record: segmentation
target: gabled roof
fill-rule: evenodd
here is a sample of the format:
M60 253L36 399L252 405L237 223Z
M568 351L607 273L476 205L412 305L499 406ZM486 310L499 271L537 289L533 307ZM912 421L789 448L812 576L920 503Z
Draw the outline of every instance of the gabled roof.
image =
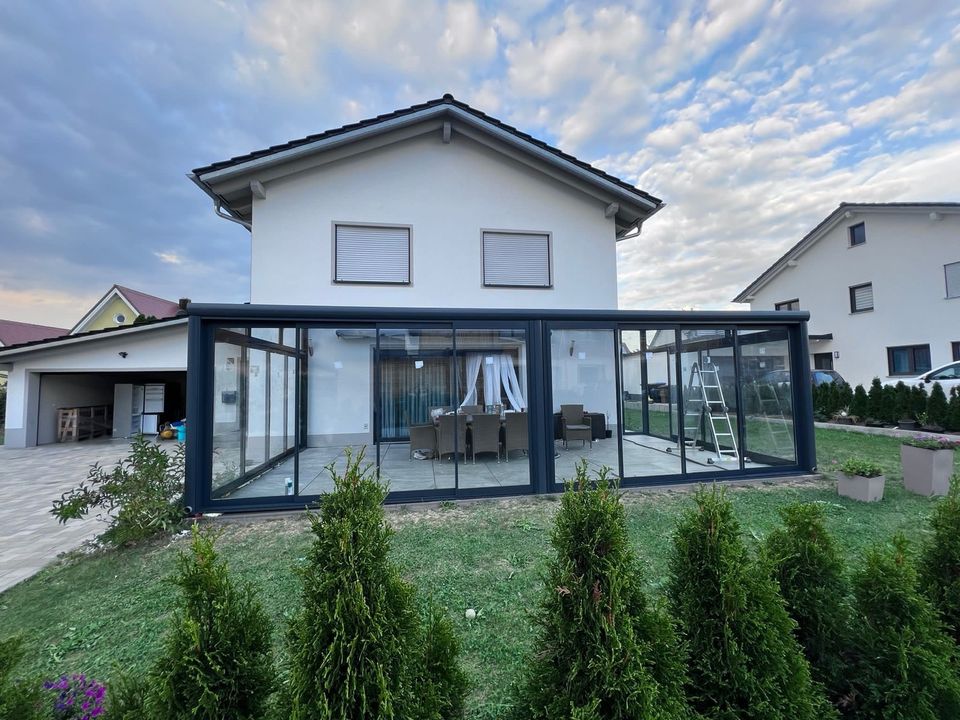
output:
M0 346L7 347L24 343L42 340L67 334L67 330L63 328L0 319Z
M835 210L818 224L733 299L733 302L749 302L752 296L773 279L792 262L838 224L842 220L851 218L854 213L865 213L930 212L931 214L941 211L955 213L960 211L960 202L901 202L879 203L851 203L841 202Z
M246 224L251 220L249 187L224 193L222 186L225 181L353 142L425 121L446 118L457 120L473 128L496 136L500 140L603 190L611 196L611 201L618 199L632 207L632 214L617 212L618 227L629 231L662 207L663 201L623 180L611 175L544 142L445 94L440 98L249 153L194 169L188 176L236 219Z
M119 297L135 314L130 320L134 320L137 315L161 319L175 316L180 307L178 303L122 286L114 284L101 298L75 325L70 331L72 335L81 332L83 327L114 297Z

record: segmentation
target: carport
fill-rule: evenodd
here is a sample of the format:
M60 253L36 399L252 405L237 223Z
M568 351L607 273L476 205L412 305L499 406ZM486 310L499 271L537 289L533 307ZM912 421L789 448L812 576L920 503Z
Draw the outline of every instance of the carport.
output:
M187 326L185 318L177 317L142 324L61 337L0 349L0 369L8 371L8 392L6 414L5 445L9 447L27 447L58 442L59 430L58 416L60 408L86 408L96 413L95 422L102 436L126 437L144 427L184 418L186 411ZM146 388L148 407L142 407L142 394ZM144 417L150 421L141 426Z

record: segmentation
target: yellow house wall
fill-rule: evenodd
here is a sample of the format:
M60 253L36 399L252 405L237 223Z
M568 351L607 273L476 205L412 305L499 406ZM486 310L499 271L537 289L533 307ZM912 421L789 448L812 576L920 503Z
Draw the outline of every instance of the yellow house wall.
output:
M123 314L125 318L123 325L131 325L136 317L136 313L122 300L118 297L114 296L98 313L91 318L81 331L90 331L116 327L118 326L114 319L117 314Z

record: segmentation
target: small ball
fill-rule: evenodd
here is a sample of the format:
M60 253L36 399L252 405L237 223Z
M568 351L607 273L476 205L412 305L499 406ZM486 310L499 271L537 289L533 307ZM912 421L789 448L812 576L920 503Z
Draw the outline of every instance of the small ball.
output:
M472 608L468 608L465 612L465 618L468 620L472 620L476 618L477 612Z

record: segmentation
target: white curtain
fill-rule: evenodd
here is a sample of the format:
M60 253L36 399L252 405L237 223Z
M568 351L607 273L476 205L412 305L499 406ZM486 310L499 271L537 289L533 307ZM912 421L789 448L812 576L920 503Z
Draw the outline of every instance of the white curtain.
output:
M461 406L476 404L477 394L477 381L483 358L482 353L466 353L465 357L466 363L466 376L465 380L469 388Z
M468 391L460 406L477 404L477 382L481 366L483 370L483 384L485 404L491 405L500 403L502 386L512 410L519 411L524 410L526 405L513 362L512 357L506 353L493 354L475 353L465 353Z
M507 354L502 354L500 366L502 383L512 409L516 411L520 411L526 408L525 400L522 394L514 366L512 360Z

